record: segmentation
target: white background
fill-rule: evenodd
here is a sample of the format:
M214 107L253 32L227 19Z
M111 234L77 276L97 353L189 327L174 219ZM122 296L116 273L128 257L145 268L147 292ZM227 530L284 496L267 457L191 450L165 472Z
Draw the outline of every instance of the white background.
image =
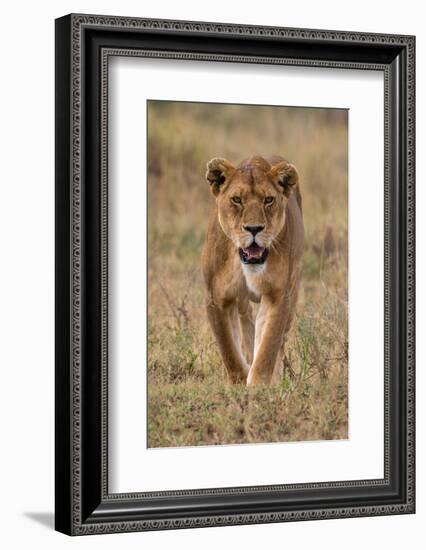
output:
M423 99L426 95L426 34L421 2L359 0L355 2L300 0L296 3L278 3L273 0L249 3L220 0L210 3L182 0L178 2L157 0L151 3L103 0L88 0L83 3L57 0L51 3L33 2L8 3L3 7L0 121L2 146L0 212L2 267L0 274L1 362L0 404L1 422L1 454L0 463L1 511L0 543L7 549L32 547L58 550L65 547L94 548L173 548L191 549L242 546L246 549L270 546L296 548L357 549L361 547L395 549L403 547L420 548L424 541L424 527L426 519L425 495L426 406L425 402L426 378L423 366L425 359L426 304L425 289L425 223L422 211L425 207L425 162L423 152L426 148L425 105ZM101 536L71 539L52 531L53 491L53 340L54 328L53 307L54 225L53 206L54 80L53 19L70 11L138 16L188 19L379 32L417 34L417 148L419 155L417 166L418 254L418 369L417 380L418 402L418 442L417 446L418 480L417 515L224 528L154 533Z
M348 71L310 68L160 60L125 57L110 61L109 134L110 235L109 394L110 492L121 492L166 490L383 478L383 138L383 73L374 71ZM139 241L146 238L146 158L141 152L146 149L146 98L207 101L256 103L274 105L349 108L349 436L348 440L150 449L146 449L146 338L146 278L146 251ZM217 87L216 82L226 82L227 86ZM172 91L167 84L170 80L174 82ZM366 201L365 185L369 187ZM370 311L365 315L366 303Z

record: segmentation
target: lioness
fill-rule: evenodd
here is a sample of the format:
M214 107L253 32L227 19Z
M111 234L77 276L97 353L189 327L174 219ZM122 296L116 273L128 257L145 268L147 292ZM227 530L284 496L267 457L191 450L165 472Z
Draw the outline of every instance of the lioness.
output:
M304 235L299 177L296 167L279 156L267 158L255 156L241 162L236 168L226 159L216 157L207 163L206 178L216 199L216 206L210 219L202 256L202 265L207 291L207 312L209 321L230 379L234 383L242 382L248 385L277 383L281 379L283 363L281 353L294 314L300 280ZM254 322L250 301L261 303Z

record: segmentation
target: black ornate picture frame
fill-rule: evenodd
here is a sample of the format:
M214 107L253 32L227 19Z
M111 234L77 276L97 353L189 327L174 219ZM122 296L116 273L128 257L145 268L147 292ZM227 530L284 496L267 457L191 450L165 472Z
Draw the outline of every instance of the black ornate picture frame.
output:
M414 329L415 73L415 37L408 36L146 19L72 14L56 20L56 430L56 514L56 530L75 535L366 516L415 513L414 390ZM121 494L108 492L108 378L107 205L108 181L107 148L108 101L107 90L108 58L116 55L158 58L220 61L383 71L384 77L384 134L385 288L384 479L336 482Z

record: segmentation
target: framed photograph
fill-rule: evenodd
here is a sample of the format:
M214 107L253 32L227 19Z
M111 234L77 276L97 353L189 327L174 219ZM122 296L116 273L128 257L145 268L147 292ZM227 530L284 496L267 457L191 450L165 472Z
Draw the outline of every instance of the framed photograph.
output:
M71 14L56 21L56 530L73 535L415 513L414 361L415 37L407 36Z

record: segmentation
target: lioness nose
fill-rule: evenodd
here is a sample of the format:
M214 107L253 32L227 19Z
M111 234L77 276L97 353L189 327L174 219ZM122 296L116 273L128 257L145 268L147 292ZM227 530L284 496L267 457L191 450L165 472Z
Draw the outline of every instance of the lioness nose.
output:
M244 229L249 232L254 236L258 233L264 229L264 225L243 225Z

